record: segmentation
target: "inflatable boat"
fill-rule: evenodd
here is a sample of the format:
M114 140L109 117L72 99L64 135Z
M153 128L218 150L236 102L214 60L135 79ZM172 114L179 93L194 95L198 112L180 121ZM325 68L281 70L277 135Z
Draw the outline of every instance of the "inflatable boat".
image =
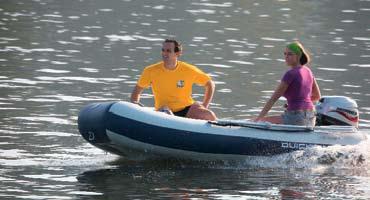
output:
M244 120L232 120L206 121L179 117L156 111L150 108L127 102L104 102L89 104L81 110L78 119L78 127L82 136L86 141L99 148L112 153L123 156L131 160L158 159L183 159L212 161L219 160L229 161L246 159L247 156L268 156L300 150L313 146L350 145L355 145L366 139L366 134L359 132L356 126L356 116L358 121L358 112L344 108L337 108L333 110L333 106L318 109L325 110L326 114L319 117L324 123L329 123L330 119L340 121L341 125L331 125L311 127L288 125L281 125L266 123L260 123ZM330 116L330 112L334 112L340 116ZM345 119L350 122L355 124L346 124Z

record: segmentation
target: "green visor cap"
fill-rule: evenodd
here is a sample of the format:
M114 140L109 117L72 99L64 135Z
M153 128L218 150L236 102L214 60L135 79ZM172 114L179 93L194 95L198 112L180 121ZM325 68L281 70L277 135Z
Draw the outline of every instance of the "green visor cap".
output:
M292 43L288 45L287 44L287 48L293 52L293 53L297 55L301 55L302 54L302 50L301 49L297 43Z

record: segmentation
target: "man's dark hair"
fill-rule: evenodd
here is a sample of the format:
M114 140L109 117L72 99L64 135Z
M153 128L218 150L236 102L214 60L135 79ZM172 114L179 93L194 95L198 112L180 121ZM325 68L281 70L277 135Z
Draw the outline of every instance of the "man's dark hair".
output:
M182 47L181 43L178 42L178 41L171 39L167 39L163 42L166 43L173 43L175 47L174 50L174 52L177 52L182 51Z

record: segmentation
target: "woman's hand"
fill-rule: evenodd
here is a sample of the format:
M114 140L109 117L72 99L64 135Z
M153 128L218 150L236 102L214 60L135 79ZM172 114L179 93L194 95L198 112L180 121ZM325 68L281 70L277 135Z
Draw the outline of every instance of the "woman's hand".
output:
M257 117L251 120L254 122L258 122L261 121L262 118L261 117Z

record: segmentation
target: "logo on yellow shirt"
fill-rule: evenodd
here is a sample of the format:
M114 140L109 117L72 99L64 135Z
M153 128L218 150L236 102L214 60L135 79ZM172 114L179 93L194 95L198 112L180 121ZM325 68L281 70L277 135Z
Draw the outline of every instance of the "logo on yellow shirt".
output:
M179 80L177 83L177 88L183 88L184 86L185 81L183 80Z

